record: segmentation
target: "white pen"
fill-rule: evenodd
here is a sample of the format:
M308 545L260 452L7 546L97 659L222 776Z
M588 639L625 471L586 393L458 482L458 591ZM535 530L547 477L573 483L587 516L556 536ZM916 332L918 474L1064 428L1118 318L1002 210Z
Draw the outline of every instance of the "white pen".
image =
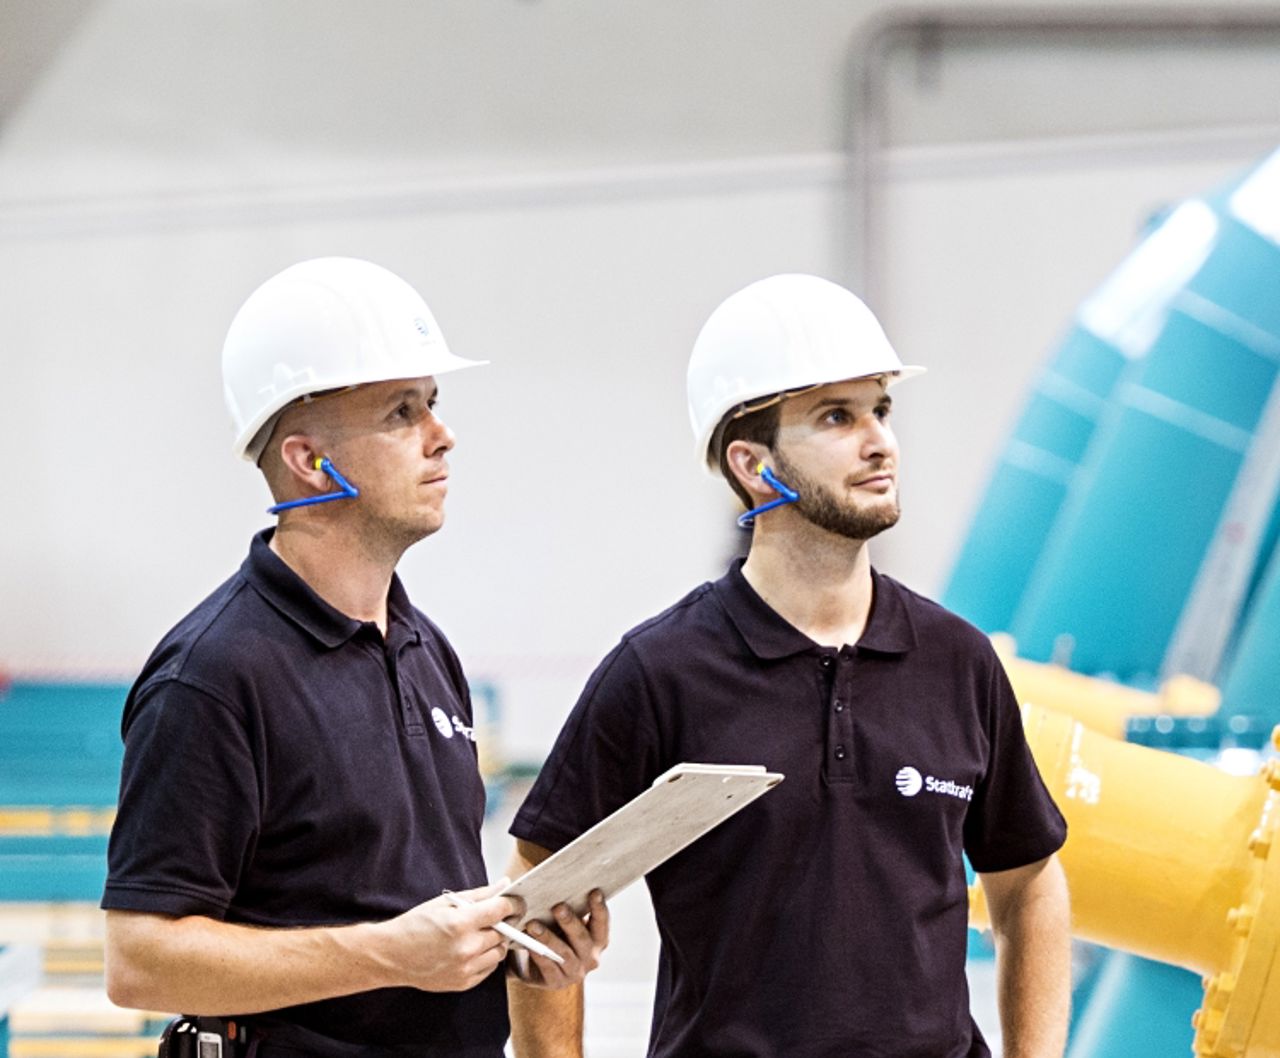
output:
M539 955L546 957L560 965L564 965L564 958L546 945L503 921L499 921L493 927L499 934ZM474 902L446 888L442 893L455 907L471 906Z

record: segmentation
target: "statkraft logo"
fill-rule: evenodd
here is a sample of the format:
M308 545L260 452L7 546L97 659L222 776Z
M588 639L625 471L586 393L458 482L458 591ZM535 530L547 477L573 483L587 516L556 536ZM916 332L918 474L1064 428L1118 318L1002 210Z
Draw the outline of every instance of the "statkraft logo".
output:
M432 707L431 712L432 720L440 734L446 738L452 738L455 732L471 742L476 742L474 728L465 724L456 716L449 717L440 707Z
M950 780L937 779L933 776L923 776L915 767L905 766L896 773L895 782L899 793L905 797L914 797L922 791L954 797L966 801L972 800L973 787Z
M906 797L912 797L919 793L923 785L923 780L920 772L913 767L905 766L897 772L895 781L899 792Z

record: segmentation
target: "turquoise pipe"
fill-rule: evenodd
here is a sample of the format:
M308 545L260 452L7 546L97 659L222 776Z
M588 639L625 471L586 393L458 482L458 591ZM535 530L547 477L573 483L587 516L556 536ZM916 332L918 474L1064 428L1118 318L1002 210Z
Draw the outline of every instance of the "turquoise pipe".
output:
M1123 680L1142 682L1155 678L1247 452L1279 365L1199 321L1173 312L1157 347L1123 382L1071 497L1067 501L1010 627L1023 658L1066 661L1076 671L1113 674Z
M1065 499L1069 485L1087 449L1100 416L1127 360L1123 352L1077 322L1063 343L1051 365L1039 379L999 461L944 593L943 603L989 633L1007 630L1035 564Z
M1210 253L1217 230L1216 218L1206 204L1192 201L1166 213L1100 289L1080 309L1064 342L1034 387L1033 392L997 465L943 594L943 603L990 633L1009 631L1027 585L1066 503L1115 390L1134 360L1144 356L1173 296L1201 266Z
M1108 281L1080 308L1070 332L1030 397L1001 456L943 594L943 602L989 632L1012 631L1024 658L1065 661L1078 671L1111 675L1140 684L1153 683L1256 431L1280 365L1279 224L1265 187L1242 205L1240 188L1274 181L1280 153L1209 196L1188 200L1166 214Z
M1235 647L1234 656L1224 675L1222 712L1229 714L1258 717L1275 724L1280 724L1280 549L1275 549L1250 606Z
M1146 355L1127 364L1010 625L1021 656L1035 660L1060 659L1078 671L1110 674L1127 681L1144 684L1155 678L1249 450L1280 373L1280 315L1256 302L1280 300L1280 248L1226 215L1221 217L1210 257L1176 297Z
M1106 960L1075 1022L1066 1058L1165 1058L1191 1054L1194 1033L1190 1020L1203 999L1200 977L1186 970L1114 950L1105 956Z

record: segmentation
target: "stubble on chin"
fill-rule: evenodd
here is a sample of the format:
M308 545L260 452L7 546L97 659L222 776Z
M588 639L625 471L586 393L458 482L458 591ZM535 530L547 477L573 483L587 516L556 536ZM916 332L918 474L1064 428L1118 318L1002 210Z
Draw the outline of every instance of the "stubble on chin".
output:
M810 480L780 456L775 456L776 472L780 479L798 492L801 497L793 506L797 513L818 528L848 539L866 541L898 523L901 513L896 484L892 492L874 505L859 506L851 499L843 499L828 489Z
M362 547L368 554L380 556L398 563L400 557L411 547L438 532L443 527L445 520L444 510L438 510L431 517L423 516L414 517L374 515L364 520L359 532Z

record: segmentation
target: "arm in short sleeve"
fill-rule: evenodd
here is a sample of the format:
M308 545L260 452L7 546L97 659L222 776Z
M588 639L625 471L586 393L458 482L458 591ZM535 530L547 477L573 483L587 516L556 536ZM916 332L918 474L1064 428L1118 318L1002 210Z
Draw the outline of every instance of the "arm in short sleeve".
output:
M544 767L511 826L512 835L554 851L645 790L663 769L662 734L655 710L655 696L641 660L630 640L624 640L600 665L593 674L565 724Z
M126 718L124 756L119 807L109 844L109 871L102 904L105 909L141 911L173 915L199 914L222 920L233 897L259 831L260 812L259 784L250 739L240 712L207 691L170 678L142 691Z
M1062 846L1066 836L1066 823L1044 784L1025 737L1019 704L1002 666L992 652L988 660L989 670L987 731L990 745L988 768L978 784L966 818L964 832L965 850L975 870L980 872L1005 871L1044 859Z

